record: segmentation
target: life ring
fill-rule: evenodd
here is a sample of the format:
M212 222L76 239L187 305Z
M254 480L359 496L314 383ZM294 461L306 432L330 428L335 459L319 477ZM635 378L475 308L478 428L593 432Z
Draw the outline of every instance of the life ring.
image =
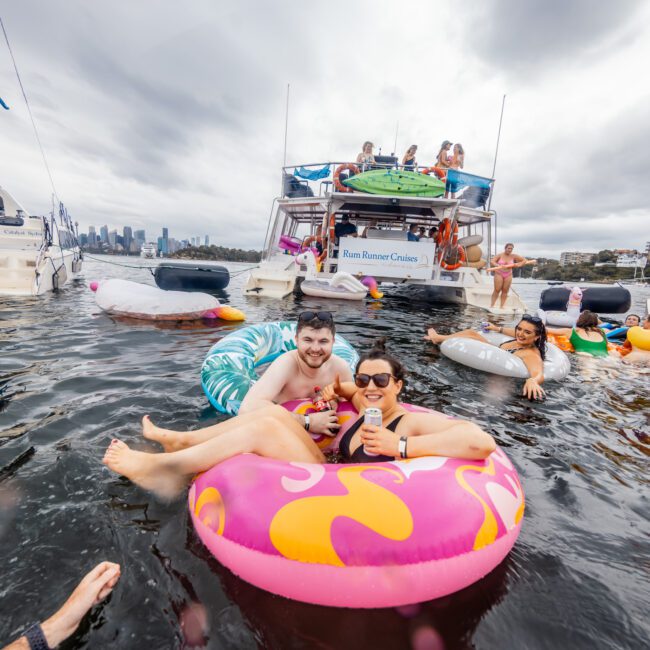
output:
M527 368L522 360L513 354L497 346L511 338L506 335L491 331L480 333L489 343L474 339L459 337L454 337L444 340L440 346L441 353L454 361L475 369L498 375L525 379L530 376ZM546 358L543 365L543 372L546 380L560 380L565 378L570 370L570 363L566 354L554 345L549 343L546 347Z
M445 249L440 249L439 258L439 263L441 267L447 270L455 270L459 268L465 264L466 260L466 256L465 249L459 245L454 249L457 253L457 257L458 261L454 264L447 263L444 257Z
M355 164L349 163L338 165L335 171L333 177L335 189L340 192L353 192L352 188L344 186L340 180L340 175L342 171L349 170L354 175L361 173L359 169Z
M430 600L460 590L487 574L505 558L519 536L525 505L524 493L515 468L502 449L497 448L486 460L476 461L430 456L397 461L360 464L314 464L290 463L249 454L237 455L198 475L189 488L188 505L193 524L201 540L217 560L249 583L291 599L328 606L363 608L391 607ZM349 427L358 417L349 404L343 415ZM284 405L294 410L310 406L304 404ZM405 405L410 410L425 410Z
M650 330L647 330L639 326L634 326L628 329L627 339L631 344L633 346L640 349L650 351Z
M435 166L427 167L420 172L423 174L429 175L430 173L434 173L438 179L442 181L446 181L446 177L447 175L446 170Z
M257 368L271 362L283 353L296 348L295 342L296 324L289 322L273 322L254 325L236 330L218 341L207 354L201 369L201 385L210 403L219 411L233 415L237 414L242 400L252 385L258 378ZM359 358L357 353L345 339L337 334L334 342L333 353L345 360L353 370Z
M458 222L454 223L453 231L451 225L451 220L446 216L439 224L436 240L438 247L444 247L450 244L453 249L458 245Z

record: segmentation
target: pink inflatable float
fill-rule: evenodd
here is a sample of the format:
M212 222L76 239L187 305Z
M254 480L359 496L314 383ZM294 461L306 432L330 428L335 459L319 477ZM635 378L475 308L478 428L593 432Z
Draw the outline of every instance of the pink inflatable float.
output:
M464 588L490 572L508 554L519 534L524 508L524 496L515 468L499 447L484 462L432 457L368 464L300 464L268 459L249 454L234 457L196 477L189 490L189 507L194 526L205 545L219 561L243 579L266 590L296 600L323 605L362 608L390 607L430 600ZM358 416L350 404L343 403L338 409L342 429L333 446ZM284 405L291 410L310 411L310 402L293 402ZM332 439L316 440L321 448L330 444ZM423 410L405 405L410 410Z

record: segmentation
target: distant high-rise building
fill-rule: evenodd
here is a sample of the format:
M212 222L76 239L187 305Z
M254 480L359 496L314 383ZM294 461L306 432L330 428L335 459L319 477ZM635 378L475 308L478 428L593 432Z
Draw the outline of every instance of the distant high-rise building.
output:
M207 235L205 235L204 242L204 244L206 247L209 246L209 236Z
M140 245L146 242L145 230L136 230L133 235L136 242L138 242Z
M592 253L576 252L562 252L560 256L560 266L565 266L578 264L591 262L596 255Z
M94 226L89 226L88 241L89 246L93 248L97 246L97 237L96 230Z
M169 253L169 247L168 249L169 240L163 237L158 237L158 251L164 255Z
M81 233L79 237L79 242L82 247L88 245L89 239L88 235L84 234L86 233Z
M162 238L164 239L168 239L168 228L164 227L162 229Z
M102 242L107 243L109 242L108 227L105 225L100 228L100 230L101 238Z
M126 251L129 251L132 240L133 242L132 228L129 226L124 226L123 231L123 245Z
M107 240L110 246L114 247L117 243L117 236L118 238L117 230L113 230L108 233Z

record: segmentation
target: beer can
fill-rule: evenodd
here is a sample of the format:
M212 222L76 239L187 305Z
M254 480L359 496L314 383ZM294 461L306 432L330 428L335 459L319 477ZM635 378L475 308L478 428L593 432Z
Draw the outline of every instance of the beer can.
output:
M380 427L382 426L382 413L381 409L372 407L366 409L364 415L364 424ZM369 456L376 456L379 455L370 451L364 446L364 452Z

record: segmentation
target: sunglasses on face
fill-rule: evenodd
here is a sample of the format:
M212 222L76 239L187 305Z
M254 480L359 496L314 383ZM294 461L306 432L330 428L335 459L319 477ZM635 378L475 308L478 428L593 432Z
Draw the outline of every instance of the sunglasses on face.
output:
M368 386L371 380L372 380L375 385L380 388L384 388L388 386L391 378L396 379L391 373L379 373L371 375L361 373L355 375L354 380L357 387L364 388Z
M325 311L304 311L298 316L298 320L304 322L308 322L317 319L324 322L329 322L333 321L333 316L331 312Z

